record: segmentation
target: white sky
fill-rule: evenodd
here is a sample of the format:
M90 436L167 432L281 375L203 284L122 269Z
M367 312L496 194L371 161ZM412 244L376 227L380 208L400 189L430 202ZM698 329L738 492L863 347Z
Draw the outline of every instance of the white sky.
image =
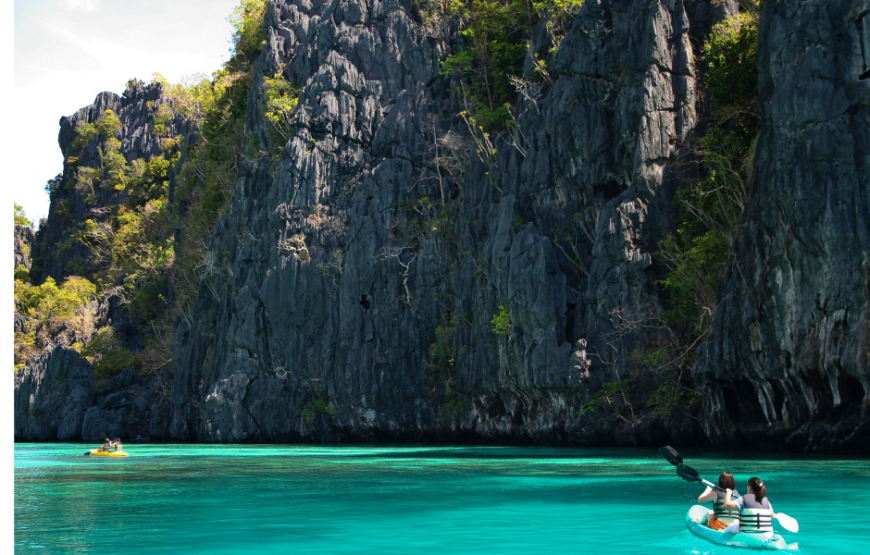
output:
M5 129L14 131L14 139L5 153L11 163L4 164L4 180L12 201L22 205L28 218L36 222L48 214L48 196L43 189L47 181L62 171L62 157L57 141L59 119L93 102L96 95L102 91L123 92L126 82L133 77L149 82L153 73L159 72L171 82L178 82L183 76L198 73L212 74L229 55L231 28L226 19L240 0L14 0L14 82L10 99L5 91Z

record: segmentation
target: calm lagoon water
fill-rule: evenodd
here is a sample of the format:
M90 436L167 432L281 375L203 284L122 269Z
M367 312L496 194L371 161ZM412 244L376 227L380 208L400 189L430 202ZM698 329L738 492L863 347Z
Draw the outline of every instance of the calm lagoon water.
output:
M603 554L680 553L695 554L738 553L746 550L715 546L691 535L684 526L684 515L702 489L677 479L673 468L653 450L567 449L492 447L197 445L128 445L128 459L82 457L89 445L57 444L19 444L15 446L15 553L36 553L213 554L523 554L588 553ZM800 520L802 530L792 547L802 553L867 554L870 537L870 460L809 457L748 459L746 454L711 456L685 450L685 461L711 480L723 469L732 469L741 484L751 475L763 477L775 508Z

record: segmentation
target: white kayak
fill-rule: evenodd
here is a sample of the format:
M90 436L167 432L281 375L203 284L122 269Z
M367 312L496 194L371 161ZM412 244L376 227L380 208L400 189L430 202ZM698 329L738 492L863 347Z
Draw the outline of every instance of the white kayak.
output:
M740 533L734 534L711 529L705 523L705 517L709 510L706 506L696 505L689 509L686 515L686 526L693 534L713 543L730 546L756 549L779 550L788 549L788 545L782 535L775 532L755 533Z

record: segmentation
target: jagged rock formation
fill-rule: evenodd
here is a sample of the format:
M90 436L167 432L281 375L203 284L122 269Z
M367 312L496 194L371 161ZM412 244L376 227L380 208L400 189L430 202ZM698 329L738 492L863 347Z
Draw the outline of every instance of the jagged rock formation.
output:
M130 368L97 389L94 382L94 374L90 364L74 351L61 345L47 351L34 363L15 375L15 437L28 440L68 440L101 441L105 435L139 441L166 437L169 422L168 379L165 373L155 377L141 378Z
M625 443L656 437L692 437L692 424L677 420L667 433L653 420L637 427L578 411L603 382L615 381L638 337L633 333L611 342L613 310L658 306L651 253L671 224L671 200L676 181L671 165L676 144L697 125L697 100L692 37L709 28L712 13L691 2L587 2L551 64L555 83L542 98L521 103L516 137L502 137L491 159L471 153L464 176L442 174L436 156L437 137L469 133L456 114L464 107L457 82L438 73L449 43L426 36L405 3L352 1L313 3L302 1L271 4L267 15L268 47L260 59L248 117L248 128L265 143L261 78L279 72L302 89L296 125L277 172L258 160L240 169L232 210L219 226L210 250L229 254L232 265L210 277L210 290L201 287L196 313L203 317L192 327L179 329L173 401L180 409L170 428L173 439L212 441L365 440L378 437L445 438ZM437 361L430 351L438 326L451 326L451 361ZM508 309L510 335L494 335L490 321L501 305ZM580 263L552 245L559 234L572 236ZM591 210L600 216L586 235L574 218ZM425 203L444 204L440 218Z
M24 267L29 270L32 262L30 256L35 237L33 229L29 226L14 225L14 246L13 250L14 258L14 268ZM16 310L14 314L14 332L20 332L24 330L24 317Z
M170 102L162 96L162 86L130 83L123 97L108 91L98 94L93 104L82 109L71 116L61 118L58 142L65 160L59 187L52 193L52 201L49 217L39 230L34 249L33 257L38 259L38 269L43 277L51 277L59 282L69 275L88 275L95 269L95 257L91 250L80 241L60 247L76 230L76 226L90 218L99 223L106 215L106 208L120 202L116 191L100 187L95 188L96 202L87 202L88 192L74 186L78 167L100 168L101 164L98 141L93 141L85 147L84 152L78 152L72 146L76 136L76 127L79 122L94 124L101 118L106 110L111 110L121 121L119 152L130 162L141 158L148 159L162 152L159 136L152 132L154 116L161 102ZM175 112L167 124L167 136L188 135L195 131L193 121Z
M22 266L27 269L31 269L31 250L35 239L35 235L33 230L30 226L14 225L14 269Z
M82 424L87 408L93 404L96 395L95 390L93 368L73 351L59 347L43 354L37 361L15 375L15 403L14 434L16 438L31 440L79 440L82 436Z
M717 445L753 444L769 448L778 445L813 451L867 452L870 447L870 247L870 81L870 2L839 0L821 3L768 0L764 4L760 42L760 97L763 122L757 148L746 228L735 247L736 257L728 272L714 334L701 370L705 381L705 430Z
M164 372L154 377L143 378L130 368L110 380L97 390L94 403L83 416L82 423L81 439L85 441L101 441L104 433L111 437L122 437L135 442L168 437L168 432L170 405L168 397L171 378Z
M469 440L589 444L675 443L866 452L870 279L867 105L870 46L867 2L846 0L818 3L765 2L760 45L762 122L744 234L735 243L712 338L698 367L703 416L674 411L668 418L652 417L642 405L625 414L580 412L602 385L624 379L633 353L659 332L622 324L662 310L658 281L666 271L653 258L659 240L674 228L673 195L679 186L700 179L687 143L704 128L708 104L693 61L712 24L736 10L736 2L587 0L548 66L550 81L541 84L530 53L524 68L529 86L515 107L516 132L474 142L459 112L466 108L458 78L441 74L441 60L464 47L454 28L440 35L423 26L409 1L272 1L266 15L267 45L256 63L246 122L246 152L236 177L233 203L214 231L191 320L180 322L175 345L175 372L144 379L127 370L97 391L85 387L63 438L99 439L98 435L214 442L275 441ZM16 438L60 438L60 416L32 413L53 377L87 366L71 351L55 349L16 378ZM61 143L70 145L76 118L90 121L108 107L124 119L124 154L149 153L145 100L103 95L93 105L62 121ZM290 140L277 141L264 114L266 78L278 73L302 90ZM45 277L67 275L70 262L88 253L42 251ZM538 27L530 52L546 56L551 45L548 33ZM43 246L58 242L66 226L50 219ZM76 222L87 210L74 196Z

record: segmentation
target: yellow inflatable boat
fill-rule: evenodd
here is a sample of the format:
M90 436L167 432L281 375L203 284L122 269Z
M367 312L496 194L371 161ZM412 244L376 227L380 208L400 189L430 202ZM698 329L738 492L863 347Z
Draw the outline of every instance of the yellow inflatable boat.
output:
M98 449L91 449L88 454L92 456L115 457L128 457L128 453L124 451L101 451L97 448Z

